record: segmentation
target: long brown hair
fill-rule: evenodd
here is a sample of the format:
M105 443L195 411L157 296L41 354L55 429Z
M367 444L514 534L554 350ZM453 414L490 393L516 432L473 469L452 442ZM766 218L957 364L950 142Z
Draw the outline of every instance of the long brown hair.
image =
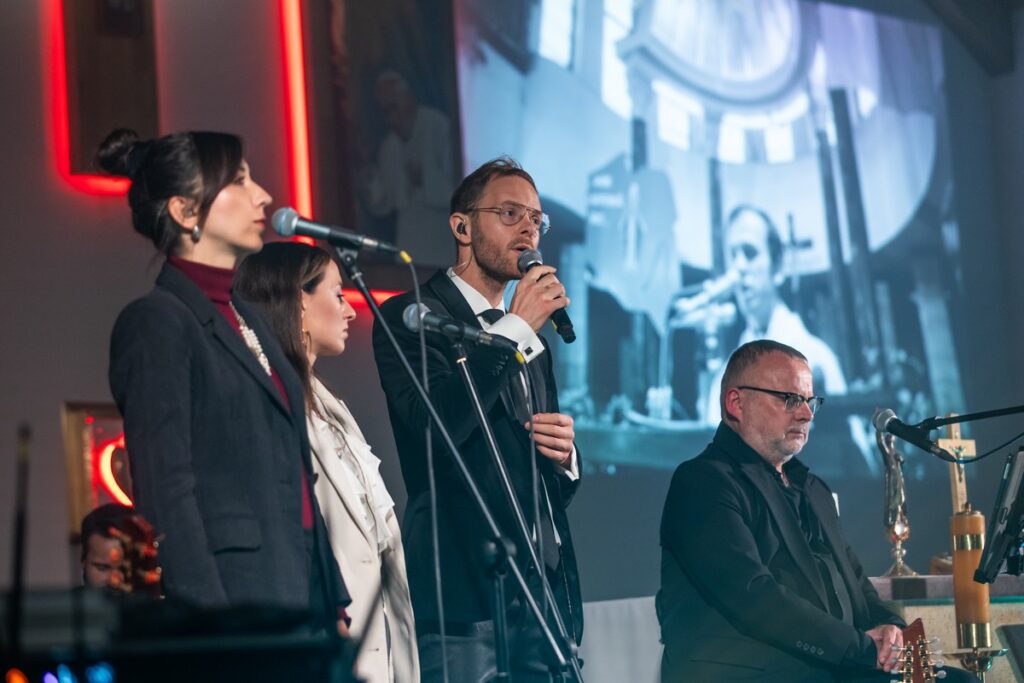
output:
M302 381L307 406L312 406L312 380L313 374L303 342L301 330L301 292L312 293L323 279L332 257L321 248L294 242L272 242L264 246L262 250L245 258L237 269L234 282L235 291L243 298L256 304L264 311L286 355Z

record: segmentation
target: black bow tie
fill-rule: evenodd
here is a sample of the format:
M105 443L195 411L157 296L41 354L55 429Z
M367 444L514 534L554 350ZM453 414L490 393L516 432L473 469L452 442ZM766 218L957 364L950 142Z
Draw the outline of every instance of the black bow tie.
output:
M493 308L482 311L478 316L486 321L490 325L492 325L502 318L505 314L505 312L499 309Z

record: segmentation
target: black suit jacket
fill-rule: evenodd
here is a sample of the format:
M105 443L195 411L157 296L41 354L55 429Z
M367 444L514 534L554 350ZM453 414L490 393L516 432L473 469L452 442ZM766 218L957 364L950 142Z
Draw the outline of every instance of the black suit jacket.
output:
M425 437L429 416L378 321L373 328L374 350L409 497L403 531L411 592L418 624L436 622L438 618L434 585ZM435 432L433 443L439 502L439 531L446 621L466 625L491 619L490 584L480 553L489 533L441 438ZM503 533L517 544L517 560L525 572L527 556L515 527L512 513L455 364L456 356L447 340L438 334L426 333L430 396L477 482ZM517 365L502 354L486 347L469 347L468 361L486 412L527 520L532 519L532 483L528 433L515 418L505 388L515 376ZM582 634L582 612L575 556L565 509L580 483L554 471L556 466L538 454L539 467L551 497L554 525L562 541L558 589L569 598L559 607L566 624L579 642ZM480 328L472 309L444 271L438 271L422 288L423 302L433 311ZM406 329L401 319L403 310L415 300L410 292L387 300L380 309L419 378L421 369L418 335ZM559 411L550 354L547 350L530 364L541 362L546 384L546 413ZM507 597L511 601L517 594L508 580Z
M828 614L826 590L797 518L763 459L723 422L709 447L698 457L679 466L673 477L662 518L662 585L656 600L665 648L662 666L662 681L743 680L774 681L831 681L834 673L873 669L877 650L863 631L884 623L904 625L897 615L884 606L843 536L831 493L821 480L807 472L804 492L819 521L852 601L853 626ZM794 459L784 465L787 473L806 466Z
M301 479L312 471L301 382L256 308L237 298L232 302L259 338L267 358L286 388L290 408L245 343L200 289L182 271L165 263L152 292L123 309L112 334L109 381L123 419L132 472L135 506L164 535L158 550L166 595L208 607L252 603L302 608L309 606L310 561L301 521ZM348 604L348 595L331 551L315 497L311 494L319 561L329 602Z

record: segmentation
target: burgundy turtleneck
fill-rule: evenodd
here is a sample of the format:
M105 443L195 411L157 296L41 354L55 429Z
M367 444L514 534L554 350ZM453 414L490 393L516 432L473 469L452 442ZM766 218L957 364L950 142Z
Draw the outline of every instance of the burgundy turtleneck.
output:
M203 293L213 304L233 329L242 337L240 324L230 305L235 270L215 267L190 261L173 256L168 256L168 263L184 273ZM302 486L302 523L304 529L313 529L313 514L308 483ZM286 391L277 371L271 367L271 378L283 401L284 406L291 410ZM302 482L308 482L304 469L304 464L299 463L303 468Z

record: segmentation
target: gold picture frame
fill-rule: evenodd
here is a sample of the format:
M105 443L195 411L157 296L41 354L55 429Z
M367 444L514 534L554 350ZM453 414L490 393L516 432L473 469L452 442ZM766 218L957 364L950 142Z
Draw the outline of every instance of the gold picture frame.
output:
M115 441L124 437L122 419L115 405L108 402L66 401L61 404L61 421L67 478L68 541L72 544L78 543L81 520L90 511L100 505L110 502L126 503L126 499L116 495L129 496L120 487L113 494L100 479L98 457L108 449L106 468L115 481L130 493L130 475L123 447L116 447ZM116 467L110 465L117 451Z

